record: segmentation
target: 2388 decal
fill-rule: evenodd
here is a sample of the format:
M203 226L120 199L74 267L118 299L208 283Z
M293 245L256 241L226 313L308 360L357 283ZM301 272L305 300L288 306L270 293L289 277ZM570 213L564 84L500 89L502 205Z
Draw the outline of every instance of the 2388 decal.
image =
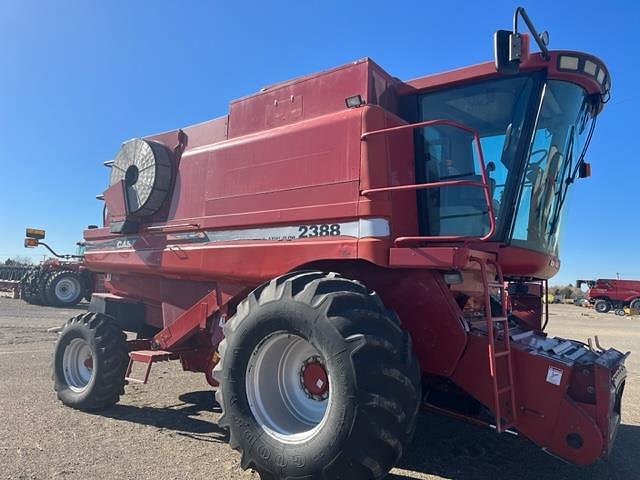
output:
M339 224L320 224L316 225L305 225L299 226L299 233L298 238L305 238L323 236L339 236L341 233Z

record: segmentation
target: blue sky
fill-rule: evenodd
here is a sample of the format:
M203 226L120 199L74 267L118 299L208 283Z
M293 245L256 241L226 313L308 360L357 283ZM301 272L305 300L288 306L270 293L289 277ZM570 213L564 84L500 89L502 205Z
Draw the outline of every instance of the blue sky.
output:
M0 261L8 256L45 253L22 248L24 226L44 227L51 244L69 252L87 224L100 222L101 204L93 198L107 187L108 173L101 162L112 158L123 140L202 121L226 113L228 101L251 93L265 85L369 56L394 76L405 79L492 59L492 31L510 27L515 3L508 1L470 2L362 2L122 1L87 0L46 2L4 0L0 2L0 149ZM577 278L615 276L640 278L640 159L634 151L640 134L636 123L640 102L635 90L640 72L635 29L640 23L640 6L633 2L560 1L524 2L536 25L550 32L551 48L583 50L604 58L613 76L613 98L601 116L587 159L593 163L593 176L576 184L565 219L561 248L562 270L552 283L571 282Z

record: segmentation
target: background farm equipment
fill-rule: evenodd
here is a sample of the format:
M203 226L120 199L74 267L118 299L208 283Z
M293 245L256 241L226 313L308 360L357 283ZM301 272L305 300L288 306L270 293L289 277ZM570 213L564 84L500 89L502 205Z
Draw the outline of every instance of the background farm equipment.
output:
M275 85L231 103L228 115L196 125L124 142L110 166L103 226L85 230L87 268L106 272L107 294L93 294L88 312L70 319L61 330L54 354L54 384L59 400L75 409L100 410L117 403L127 382L147 383L154 362L179 360L184 370L205 374L223 411L219 424L230 431L230 445L242 453L241 466L257 470L263 478L382 478L402 456L412 438L420 406L473 421L502 432L517 431L555 455L581 465L609 455L620 420L626 355L612 348L545 335L541 300L546 280L557 273L559 228L569 186L590 174L583 156L609 92L610 76L604 63L589 53L547 50L546 35L539 35L521 8L515 13L513 30L495 33L495 61L403 82L366 58L333 69ZM532 37L518 32L519 18L528 26ZM530 38L542 49L538 54L529 51ZM134 364L143 364L143 375L135 375ZM126 331L139 334L127 342Z
M21 296L27 303L61 307L66 307L76 305L84 298L89 299L93 290L93 274L89 271L79 262L61 262L55 259L50 259L30 269L21 281Z
M59 254L43 241L46 231L28 228L26 232L25 247L32 248L39 246L45 246L56 258L45 260L38 265L30 268L24 273L20 281L20 295L27 303L61 307L67 307L75 305L84 298L89 300L96 287L98 277L84 266L82 255L64 254Z
M0 290L12 292L14 298L18 298L20 295L22 280L33 267L25 265L0 265Z
M640 311L640 281L634 280L606 279L599 279L595 280L577 280L576 286L579 288L583 285L587 285L589 289L586 296L593 305L594 310L600 313L606 313L613 309L619 315L624 315L627 308L630 311Z

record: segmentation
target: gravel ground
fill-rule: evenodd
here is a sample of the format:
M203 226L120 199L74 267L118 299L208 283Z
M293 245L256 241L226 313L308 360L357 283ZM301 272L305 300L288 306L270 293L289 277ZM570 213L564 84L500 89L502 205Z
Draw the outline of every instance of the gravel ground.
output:
M226 434L216 424L219 412L203 375L183 373L175 363L156 364L153 368L150 385L129 385L120 404L100 414L83 413L62 406L53 394L50 373L50 359L55 333L47 331L84 310L30 306L19 300L0 297L0 478L13 479L159 479L258 479L257 474L240 470L238 455L228 447ZM393 470L390 479L518 479L522 480L559 479L573 480L640 479L640 381L640 356L632 355L628 361L629 376L623 406L623 421L611 460L580 468L562 463L522 438L497 434L451 419L425 413L420 415L415 441L399 467ZM551 312L550 334L581 339L600 333L601 344L636 352L640 343L640 317L622 318L612 314L602 315L573 306L553 305Z

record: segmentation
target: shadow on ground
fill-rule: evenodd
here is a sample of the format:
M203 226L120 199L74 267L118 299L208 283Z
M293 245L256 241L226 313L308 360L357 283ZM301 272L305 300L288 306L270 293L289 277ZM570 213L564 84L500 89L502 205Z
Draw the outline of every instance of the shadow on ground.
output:
M526 480L552 479L557 480L625 480L640 479L640 457L637 452L640 445L640 426L621 425L611 458L607 462L599 461L590 466L582 467L567 464L547 454L526 439L507 434L498 435L494 431L482 429L460 421L423 412L419 417L414 441L399 465L397 473L387 476L388 480L404 480L418 477L417 473L433 475L453 480L511 479ZM203 441L228 442L227 432L209 421L198 418L205 411L221 412L212 391L198 391L184 394L179 397L180 403L167 407L139 407L128 405L118 405L101 414L108 417L175 431L178 435L184 435Z
M54 306L50 305L45 305L37 303L31 304L36 307L56 310L71 310L84 311L88 311L89 303L84 301L80 303L75 305L59 307Z
M202 441L219 442L223 443L229 441L226 431L220 428L213 422L199 418L202 412L220 412L220 408L215 401L213 390L203 391L190 392L179 396L180 403L166 407L139 406L118 404L108 410L100 412L100 416L171 430L180 435L191 437Z
M71 306L61 307L63 308L71 310L82 310L87 311L89 306L89 303L85 303L83 302L76 305Z
M425 413L420 415L413 444L398 467L402 473L388 476L389 480L403 480L414 477L411 472L417 472L434 475L453 480L503 479L536 480L544 479L573 480L603 479L628 480L640 479L640 459L637 453L640 446L640 426L621 425L611 458L607 461L598 461L590 466L582 467L568 464L545 453L535 445L524 438L506 434L498 435L494 431L482 429L450 418Z

